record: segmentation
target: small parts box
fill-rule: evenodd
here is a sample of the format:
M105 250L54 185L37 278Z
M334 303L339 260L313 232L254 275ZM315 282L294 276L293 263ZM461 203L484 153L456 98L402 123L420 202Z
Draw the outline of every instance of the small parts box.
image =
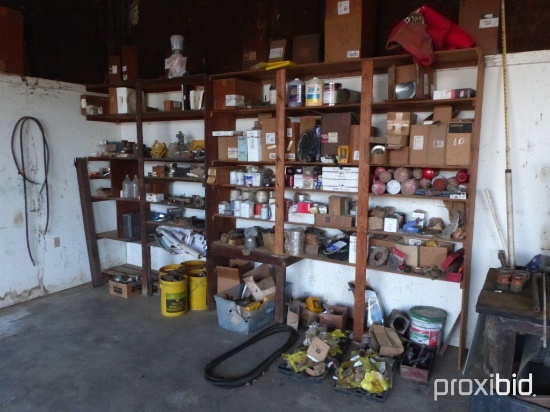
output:
M426 384L428 383L435 360L435 354L434 350L424 346L423 353L421 353L422 349L422 346L415 343L409 342L405 350L404 358L400 366L400 375L405 378L418 383ZM412 357L408 355L412 353Z
M127 283L116 282L112 280L109 280L109 293L112 295L121 297L125 298L129 298L135 296L140 295L142 290L142 285L140 281Z

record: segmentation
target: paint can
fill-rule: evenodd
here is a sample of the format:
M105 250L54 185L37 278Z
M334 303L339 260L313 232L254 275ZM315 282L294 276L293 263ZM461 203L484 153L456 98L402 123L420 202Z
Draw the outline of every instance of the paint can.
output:
M442 309L430 306L414 306L409 311L409 315L411 322L409 332L411 341L423 345L431 346L435 348L439 346L442 336L442 330L447 316L446 312Z
M326 105L332 106L336 104L337 103L337 99L338 91L342 89L342 85L341 83L333 82L329 82L324 85L323 100L323 104Z

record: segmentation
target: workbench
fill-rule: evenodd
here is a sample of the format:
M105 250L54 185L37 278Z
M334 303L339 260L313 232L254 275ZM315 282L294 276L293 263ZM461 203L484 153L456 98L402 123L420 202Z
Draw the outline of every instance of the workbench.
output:
M521 293L515 293L508 291L498 291L496 287L497 269L491 268L488 272L484 285L480 293L476 306L476 310L480 315L480 319L485 318L484 332L485 336L484 343L484 369L487 374L497 373L503 378L511 378L513 368L516 343L516 334L529 334L543 336L543 311L541 302L541 311L537 314L533 309L532 280L527 281ZM542 301L542 281L539 280L539 294ZM547 299L550 294L547 281Z

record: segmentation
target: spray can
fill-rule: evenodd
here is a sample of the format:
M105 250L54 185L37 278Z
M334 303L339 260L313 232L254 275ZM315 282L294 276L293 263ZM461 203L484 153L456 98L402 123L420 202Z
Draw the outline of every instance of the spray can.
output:
M357 234L353 234L349 236L349 256L348 260L350 264L351 263L355 264L356 262L357 242Z
M310 80L305 83L306 96L305 105L308 106L318 106L322 105L323 101L323 92L324 82L316 77Z
M288 105L290 107L300 107L304 106L304 82L297 78L290 82L289 82L287 87Z

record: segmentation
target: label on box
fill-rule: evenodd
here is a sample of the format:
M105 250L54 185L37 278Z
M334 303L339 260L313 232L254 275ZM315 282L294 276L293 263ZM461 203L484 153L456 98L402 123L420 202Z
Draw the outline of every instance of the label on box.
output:
M413 139L413 150L423 150L424 148L424 136L420 135L415 135Z
M276 47L278 48L274 48L270 49L269 58L269 59L282 58L283 56L284 48L282 47Z
M432 143L434 148L438 148L440 149L445 147L445 141L443 140L434 140Z
M359 58L360 56L359 50L351 50L346 52L348 53L346 54L347 58Z
M118 72L118 67L117 65L114 65L110 66L109 70L109 74L117 74Z
M273 144L273 146L276 142L276 133L272 132L269 132L265 134L265 143L268 144Z
M329 132L327 136L328 142L329 143L338 143L338 132Z
M353 151L352 160L357 161L361 160L360 159L360 152L359 150L355 150Z
M257 137L261 137L261 130L253 129L251 130L247 130L246 133L246 137L248 138Z
M479 26L480 29L490 28L494 28L498 27L499 23L499 18L495 17L491 14L489 14L480 19Z
M338 2L338 15L349 14L350 12L350 7L349 0L344 0L346 1L342 1Z
M228 148L228 158L231 159L238 159L238 148L237 148L232 147Z

